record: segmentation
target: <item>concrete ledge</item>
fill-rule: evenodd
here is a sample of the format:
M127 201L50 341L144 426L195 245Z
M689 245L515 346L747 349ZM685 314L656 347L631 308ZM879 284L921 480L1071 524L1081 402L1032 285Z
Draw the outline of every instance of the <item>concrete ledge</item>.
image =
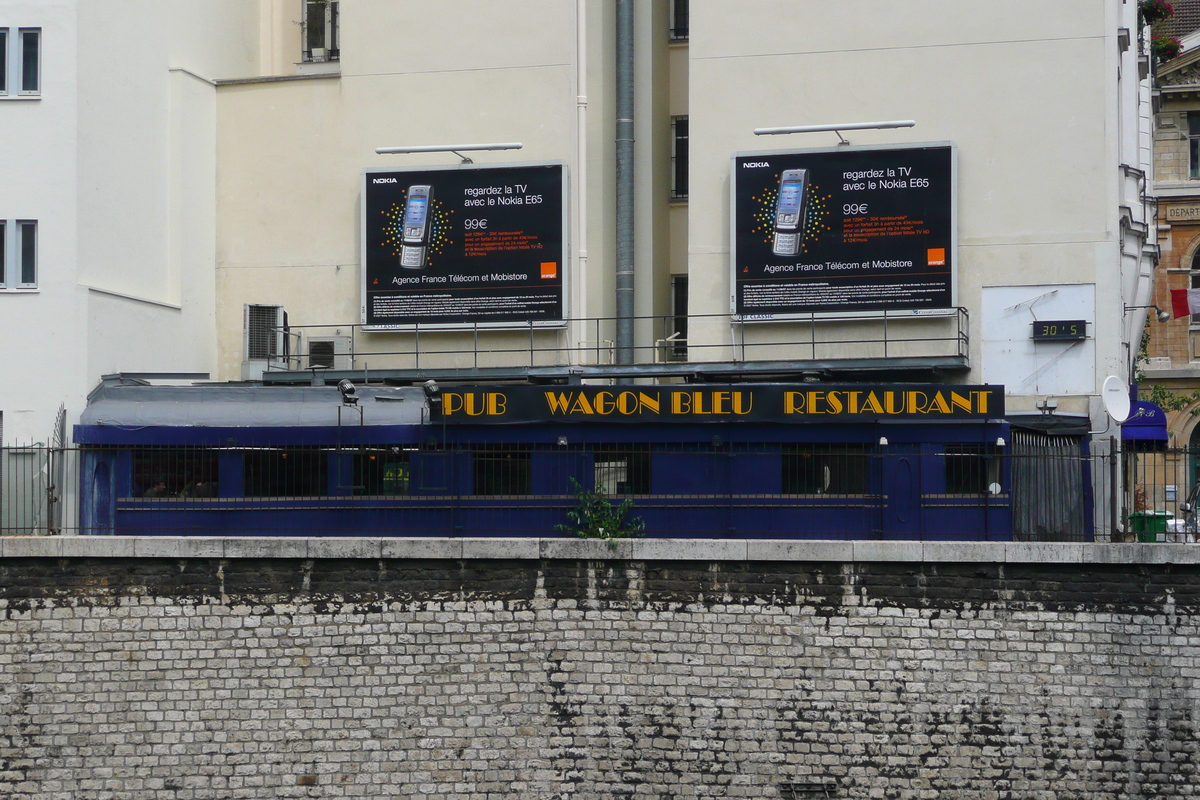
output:
M352 559L401 559L560 560L880 562L1082 564L1200 564L1200 544L1089 544L1085 543L759 540L634 539L617 541L615 549L606 541L563 538L238 537L92 536L0 537L0 558L95 558Z

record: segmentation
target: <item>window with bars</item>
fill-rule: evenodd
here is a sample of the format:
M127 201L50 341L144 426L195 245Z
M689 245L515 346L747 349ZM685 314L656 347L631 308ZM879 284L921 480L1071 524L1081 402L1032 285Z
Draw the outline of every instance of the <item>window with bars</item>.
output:
M531 464L529 451L521 448L500 448L475 451L473 463L474 494L483 496L528 495L531 489Z
M683 200L688 198L688 172L689 166L688 147L689 125L687 116L676 116L671 119L672 135L671 168L671 200Z
M36 289L38 285L38 268L37 221L13 219L0 221L0 290Z
M670 7L670 41L675 42L687 41L689 37L689 0L671 0Z
M648 449L636 449L629 447L612 448L606 447L596 449L594 456L594 486L597 491L609 496L649 494L651 490L650 453Z
M668 359L674 361L686 361L688 357L688 275L674 275L672 279L672 328L668 353Z
M1000 452L996 446L979 444L962 444L960 445L947 445L944 449L946 493L951 494L987 494L1000 485L1001 473Z
M867 493L870 464L868 446L861 444L804 444L784 446L783 457L782 493L787 494L814 494L859 495Z
M18 98L23 97L35 97L40 95L41 83L41 28L6 28L0 27L0 97Z
M304 0L303 37L304 46L303 57L304 62L331 62L340 60L339 35L339 0Z

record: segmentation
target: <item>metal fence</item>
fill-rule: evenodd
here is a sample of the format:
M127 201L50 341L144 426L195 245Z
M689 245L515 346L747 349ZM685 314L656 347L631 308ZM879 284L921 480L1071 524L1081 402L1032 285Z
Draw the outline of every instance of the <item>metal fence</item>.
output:
M855 361L896 358L953 359L964 361L969 357L969 313L961 306L948 313L915 316L910 312L881 311L866 320L859 314L808 313L780 319L726 314L660 315L635 316L631 322L639 333L639 342L632 345L632 362L643 366L673 362L746 362L769 361L804 362ZM485 323L464 324L449 330L439 325L407 325L398 327L385 349L369 338L369 326L353 323L271 326L260 331L268 379L273 372L390 370L520 368L572 365L604 366L616 364L617 317L583 317L555 326L534 323L497 329Z
M647 536L955 539L1010 539L1030 541L1196 541L1195 495L1200 453L1176 448L1158 453L1106 452L1106 442L1093 443L1093 454L1080 455L1077 441L1014 433L1010 443L937 448L763 443L712 443L569 446L424 443L418 446L316 447L84 449L37 446L0 448L0 533L8 535L96 534L495 535L568 536L585 501L599 497L614 507L629 500L628 517L644 521Z

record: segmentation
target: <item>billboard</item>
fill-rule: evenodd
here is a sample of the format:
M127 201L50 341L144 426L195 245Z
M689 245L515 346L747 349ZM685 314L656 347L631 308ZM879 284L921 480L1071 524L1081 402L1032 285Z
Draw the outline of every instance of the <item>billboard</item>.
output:
M561 163L476 165L365 171L362 195L362 259L364 280L361 315L367 328L386 329L418 325L453 328L480 324L494 326L563 324L565 309L565 267L567 258L565 168Z
M781 152L740 153L732 161L731 312L745 321L767 320L800 314L895 311L918 313L950 308L955 304L956 214L955 148L949 142L900 146L845 147Z

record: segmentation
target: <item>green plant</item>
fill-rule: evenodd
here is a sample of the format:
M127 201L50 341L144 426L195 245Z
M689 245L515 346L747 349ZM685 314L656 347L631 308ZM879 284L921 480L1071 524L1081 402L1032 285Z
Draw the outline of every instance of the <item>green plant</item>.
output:
M1182 50L1182 43L1178 38L1171 36L1161 36L1155 35L1151 41L1151 49L1154 55L1161 61L1167 61L1172 59L1179 55Z
M630 498L615 505L601 489L587 490L575 478L570 479L577 502L576 507L566 513L570 524L555 525L556 530L574 534L581 538L598 538L607 540L610 548L616 549L618 539L641 537L646 525L640 517L630 515L634 504Z
M1138 8L1140 17L1141 17L1143 24L1151 24L1167 18L1173 15L1173 9L1172 5L1164 0L1140 0Z

